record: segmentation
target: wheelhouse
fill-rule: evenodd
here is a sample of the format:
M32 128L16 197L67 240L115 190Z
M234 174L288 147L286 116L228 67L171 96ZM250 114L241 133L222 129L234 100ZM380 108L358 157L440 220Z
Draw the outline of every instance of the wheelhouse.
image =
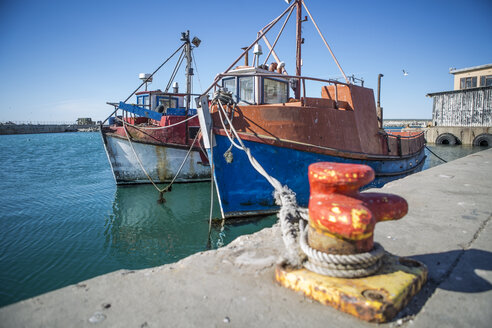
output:
M137 106L157 112L166 115L180 115L181 111L184 116L186 108L185 105L185 94L165 93L159 90L155 91L146 91L138 92L136 95Z
M241 67L232 71L222 78L222 87L233 94L234 100L240 105L254 105L267 104L284 103L288 102L289 96L289 79L276 72L256 67Z

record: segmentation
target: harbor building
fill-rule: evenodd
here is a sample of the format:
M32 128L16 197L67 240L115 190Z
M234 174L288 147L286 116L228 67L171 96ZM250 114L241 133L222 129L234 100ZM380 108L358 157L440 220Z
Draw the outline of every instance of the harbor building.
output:
M451 68L449 73L454 75L454 90L461 90L479 87L483 87L492 86L492 64L485 65L477 66L461 69Z
M454 90L431 93L426 95L433 98L432 126L426 130L426 138L428 143L445 144L465 144L477 146L492 146L492 64L483 65L459 69L451 68L449 72L454 76Z

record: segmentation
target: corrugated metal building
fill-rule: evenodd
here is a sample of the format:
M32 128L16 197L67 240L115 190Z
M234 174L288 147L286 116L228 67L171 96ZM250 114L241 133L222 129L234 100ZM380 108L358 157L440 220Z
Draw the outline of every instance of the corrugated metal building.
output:
M484 127L492 126L492 64L483 65L459 69L450 68L450 74L454 74L454 90L427 94L428 97L433 97L433 126Z
M426 94L433 99L432 126L425 130L426 140L431 143L452 145L457 144L461 144L479 146L492 146L492 64L483 65L460 69L450 69L450 74L454 75L454 90Z
M442 92L427 94L433 98L433 110L432 121L434 126L451 126L474 127L478 126L483 127L488 126L492 126L492 86L482 87Z

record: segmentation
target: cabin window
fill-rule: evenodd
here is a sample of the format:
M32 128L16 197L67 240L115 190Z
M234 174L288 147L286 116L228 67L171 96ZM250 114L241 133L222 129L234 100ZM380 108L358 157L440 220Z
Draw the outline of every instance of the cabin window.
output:
M265 104L282 103L287 102L288 96L288 86L287 82L266 78L263 79L264 83L263 88L264 92L263 97L263 101Z
M179 104L178 103L178 98L167 96L160 96L158 97L157 98L157 105L155 109L154 110L160 113L167 113L168 108L178 108Z
M166 108L164 109L171 108L177 108L178 106L178 99L176 98L169 98L159 97L159 101L158 99L159 105L162 105Z
M137 105L143 106L144 107L148 107L150 102L150 98L149 95L139 95L141 96L137 96Z
M236 88L236 80L234 77L232 78L223 79L223 87L227 89L227 91L232 92L233 97L236 98L236 93L237 95Z
M460 89L464 89L477 87L477 77L467 77L465 78L461 78L460 81Z
M239 77L239 100L248 104L253 104L254 102L254 78L253 76L250 76L246 77Z

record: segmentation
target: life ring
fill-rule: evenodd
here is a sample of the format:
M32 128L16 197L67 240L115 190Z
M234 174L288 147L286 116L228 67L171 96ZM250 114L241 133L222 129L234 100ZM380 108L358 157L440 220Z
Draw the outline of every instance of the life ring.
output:
M436 144L445 145L453 145L460 144L460 143L457 137L450 133L444 133L440 135L439 135L436 140L435 142Z
M473 141L473 146L481 146L485 147L492 146L492 134L484 133L475 137Z

